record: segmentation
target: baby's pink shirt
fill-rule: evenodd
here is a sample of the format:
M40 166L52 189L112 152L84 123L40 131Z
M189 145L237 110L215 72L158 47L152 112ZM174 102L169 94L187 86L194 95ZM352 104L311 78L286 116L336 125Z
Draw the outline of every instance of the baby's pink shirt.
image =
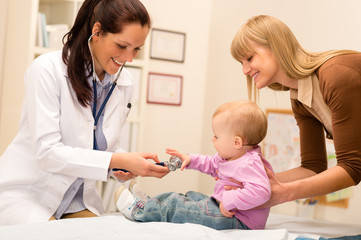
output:
M268 201L271 195L271 189L268 177L265 170L265 166L272 170L270 163L263 158L261 152L261 148L257 146L253 149L248 151L238 159L230 161L223 160L218 154L212 156L193 154L189 154L191 157L191 163L186 167L189 169L194 169L212 176L213 177L218 177L212 197L223 203L224 208L229 211L234 210L236 217L242 222L252 229L264 229L269 214L270 208L256 209L252 209ZM238 185L230 180L231 178L235 180L243 183L243 188L239 188L235 190L224 191L224 186L236 186Z

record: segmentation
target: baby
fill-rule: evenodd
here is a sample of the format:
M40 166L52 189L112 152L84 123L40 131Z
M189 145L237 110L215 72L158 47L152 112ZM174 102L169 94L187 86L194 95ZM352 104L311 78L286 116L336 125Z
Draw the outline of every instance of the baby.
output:
M235 101L224 104L217 108L213 115L212 122L212 127L214 134L212 141L218 153L213 156L207 156L195 154L183 154L174 149L166 149L167 154L181 158L182 162L181 170L186 169L194 169L216 178L214 193L210 196L198 192L190 191L184 195L172 192L160 194L153 198L149 198L131 186L129 190L124 186L118 189L115 196L117 209L129 219L144 222L160 221L178 223L198 223L216 229L264 229L269 213L269 208L258 209L254 208L268 201L271 195L271 190L269 180L264 167L273 170L269 163L263 158L259 144L265 137L267 130L267 119L264 113L255 103L248 101ZM224 186L233 186L234 189L226 191Z

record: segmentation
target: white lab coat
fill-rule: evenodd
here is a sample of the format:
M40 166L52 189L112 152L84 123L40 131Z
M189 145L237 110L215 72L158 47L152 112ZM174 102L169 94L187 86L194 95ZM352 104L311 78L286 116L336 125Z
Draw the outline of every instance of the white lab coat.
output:
M108 177L108 168L112 152L121 152L119 134L129 111L126 105L130 102L133 88L131 77L128 71L124 69L108 102L105 109L103 124L103 130L108 146L107 151L93 151L93 126L94 122L90 107L82 107L78 102L75 94L67 77L67 68L61 57L61 51L44 54L36 59L26 71L25 78L26 91L18 134L0 158L0 225L27 223L46 221L53 215L70 185L79 177L84 178L84 203L89 210L99 215L103 212L102 202L99 195L96 191L96 180L106 181ZM111 76L113 81L116 76Z

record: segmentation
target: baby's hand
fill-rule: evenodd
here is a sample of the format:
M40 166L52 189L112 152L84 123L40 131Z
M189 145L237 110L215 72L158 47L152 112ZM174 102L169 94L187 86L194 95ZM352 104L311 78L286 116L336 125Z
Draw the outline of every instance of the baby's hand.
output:
M244 184L243 183L233 179L234 178L230 178L229 180L237 184L239 186L234 186L228 185L224 186L224 188L226 191L238 189L242 189L244 188Z
M186 166L188 166L191 161L191 157L189 155L185 154L183 154L174 149L166 148L166 153L171 155L174 156L178 157L182 160L182 164L181 168L182 172Z
M223 216L228 217L233 217L235 213L230 211L227 211L224 207L222 201L219 206L220 210L220 212L221 212Z
M213 178L216 180L214 181L218 181L219 179L218 174L219 170L216 170L217 176Z

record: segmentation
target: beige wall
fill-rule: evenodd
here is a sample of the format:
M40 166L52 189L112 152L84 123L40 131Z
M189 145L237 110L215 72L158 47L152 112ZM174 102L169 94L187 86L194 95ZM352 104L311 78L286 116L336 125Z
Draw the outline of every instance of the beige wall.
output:
M5 37L6 33L7 17L7 1L9 0L2 0L0 3L0 95L2 94L2 90L3 76L3 66L5 58ZM0 96L0 107L1 109L1 104L2 100ZM1 110L0 112L0 126L1 124ZM1 128L0 130L0 137L1 135Z
M22 104L24 96L24 73L26 68L33 58L33 51L35 40L35 32L33 28L36 19L31 17L31 13L35 10L37 2L35 1L23 0L8 0L6 9L7 17L5 23L6 33L0 36L4 42L5 46L3 53L4 61L2 65L3 69L2 80L0 99L1 104L0 111L0 154L4 151L6 147L13 139L17 132Z
M178 63L156 60L149 60L148 71L153 72L183 75L183 93L181 106L170 106L154 104L146 104L145 109L145 128L141 139L143 148L142 151L158 152L161 161L169 160L169 156L164 153L166 147L176 148L184 152L200 152L202 143L203 111L205 90L204 87L207 83L206 74L207 74L208 46L208 41L210 25L211 7L211 2L208 0L186 0L178 1L156 0L143 0L152 17L153 23L153 27L163 29L186 33L186 46L185 59L184 63ZM166 191L171 191L184 192L188 190L198 190L199 173L193 171L177 171L160 180L148 178L142 180L142 186L151 195Z

